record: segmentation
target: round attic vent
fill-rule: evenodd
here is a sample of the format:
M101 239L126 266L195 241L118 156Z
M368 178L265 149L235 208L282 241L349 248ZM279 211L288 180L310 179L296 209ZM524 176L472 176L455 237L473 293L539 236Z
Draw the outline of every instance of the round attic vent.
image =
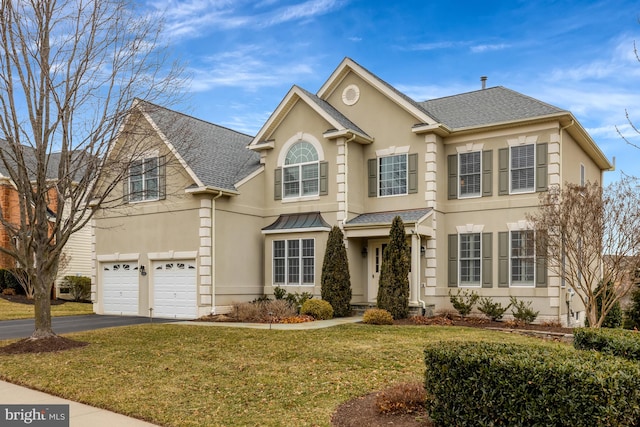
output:
M342 95L342 99L345 104L351 106L358 102L360 94L359 88L355 84L351 84L344 89Z

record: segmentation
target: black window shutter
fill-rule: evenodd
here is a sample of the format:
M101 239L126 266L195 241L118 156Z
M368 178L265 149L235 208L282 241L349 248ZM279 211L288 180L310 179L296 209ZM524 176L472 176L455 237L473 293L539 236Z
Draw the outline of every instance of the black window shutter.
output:
M482 196L485 197L492 196L493 183L492 178L492 161L493 159L492 154L492 150L487 150L482 152Z
M166 156L161 156L158 160L158 195L160 200L166 199Z
M368 197L377 197L377 159L368 159Z
M277 168L274 172L274 200L281 200L282 198L282 168Z
M448 172L448 200L457 199L458 193L458 158L457 154L447 156Z
M509 193L509 148L503 148L498 150L499 158L499 195L508 195Z
M418 153L408 154L408 192L409 194L418 192Z
M548 144L546 143L536 144L536 191L546 191L548 186L548 166L547 168L548 160L547 161L548 154Z
M547 287L547 260L546 256L547 248L545 240L540 240L537 245L536 264L535 268L536 282L535 287ZM538 234L536 238L540 239L544 239Z
M498 287L509 287L509 232L498 232L498 251L499 255L498 266Z
M448 287L458 287L458 234L449 234L448 237Z
M324 161L319 163L319 196L328 195L328 162Z
M481 237L482 241L482 288L490 288L493 286L492 269L492 233L482 233Z

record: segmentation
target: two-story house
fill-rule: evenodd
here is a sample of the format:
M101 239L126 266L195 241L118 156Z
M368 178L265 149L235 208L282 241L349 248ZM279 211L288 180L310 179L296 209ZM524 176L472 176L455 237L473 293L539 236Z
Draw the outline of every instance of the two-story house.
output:
M125 258L156 272L156 258L166 265L166 254L184 250L172 243L175 232L164 228L165 242L141 231L146 220L157 226L177 213L177 203L191 203L194 209L208 208L211 229L190 232L195 242L205 234L213 246L188 244L195 271L190 317L229 309L229 303L272 293L274 286L285 286L288 291L320 293L321 269L328 232L336 224L344 230L352 284L353 304L368 305L376 301L380 267L393 217L402 217L411 248L410 305L418 309L450 309L449 290L469 289L507 304L510 296L531 301L541 320L567 321L567 314L579 312L582 308L568 306L563 281L549 272L545 261L530 243L536 237L525 215L537 207L539 193L566 182L602 181L602 172L612 167L599 148L571 113L500 86L423 102L415 102L349 58L344 59L315 95L294 85L255 137L246 141L254 163L225 188L196 181L195 175L172 184L181 195L179 202L168 196L129 204L129 217L138 216L139 220L109 238L96 232L96 259L95 289L98 312L118 312L104 309L104 293L111 273L104 273L105 262L118 264L126 246L137 248ZM217 150L227 151L231 144L204 136L201 143L212 150L202 153L197 179L212 178L238 165L216 166ZM142 285L147 278L136 276L138 304L129 313L145 315L157 293L155 285ZM188 226L202 225L202 216L182 217L180 231L185 246ZM111 213L96 219L97 231L104 222L114 225ZM164 127L153 121L160 134Z

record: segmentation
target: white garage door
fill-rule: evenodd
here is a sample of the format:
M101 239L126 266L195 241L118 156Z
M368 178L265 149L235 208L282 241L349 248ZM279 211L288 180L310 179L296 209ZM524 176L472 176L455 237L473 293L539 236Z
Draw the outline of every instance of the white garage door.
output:
M101 267L103 290L102 290L104 314L131 315L138 315L138 296L139 292L138 279L138 267L137 262L116 262L114 263L102 263Z
M196 265L194 260L184 260L176 261L173 260L169 261L155 261L153 264L154 305L153 316L161 318L190 319L195 319L197 316L197 298Z

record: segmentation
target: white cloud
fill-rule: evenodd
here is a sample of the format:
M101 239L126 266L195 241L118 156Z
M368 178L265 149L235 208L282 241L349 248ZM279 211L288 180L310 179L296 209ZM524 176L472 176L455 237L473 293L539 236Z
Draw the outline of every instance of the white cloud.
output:
M485 53L483 52L502 50L506 49L510 47L510 45L502 43L503 44L484 44L471 46L471 48L470 49L472 53Z
M303 19L326 14L342 6L343 2L335 0L308 0L307 2L285 7L275 11L271 18L267 20L265 26L269 26L291 21Z
M447 49L460 46L465 44L465 42L445 41L440 41L442 42L421 43L408 46L408 50L413 51L426 51L443 49Z

